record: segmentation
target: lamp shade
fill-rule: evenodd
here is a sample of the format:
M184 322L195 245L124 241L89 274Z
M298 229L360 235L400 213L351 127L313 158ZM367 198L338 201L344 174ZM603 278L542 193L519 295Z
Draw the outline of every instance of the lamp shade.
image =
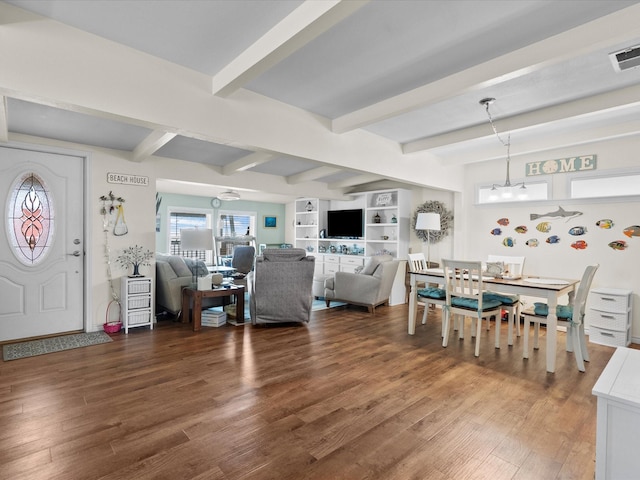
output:
M180 248L184 251L196 251L213 250L213 229L198 229L195 228L191 229L180 229Z
M416 221L415 230L433 230L437 231L441 230L441 224L440 213L429 212L427 213L418 213Z

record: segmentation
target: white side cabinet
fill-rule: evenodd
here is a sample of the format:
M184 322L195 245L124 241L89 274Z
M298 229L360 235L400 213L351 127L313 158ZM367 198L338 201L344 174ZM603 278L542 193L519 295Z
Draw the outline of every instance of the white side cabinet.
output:
M640 429L640 374L640 350L618 347L600 376L592 391L597 398L596 462L595 469L595 480L618 480L639 478L640 462L637 445L638 433Z
M148 326L153 330L153 288L152 279L148 277L122 277L121 282L121 305L125 334L128 333L129 328L144 326Z
M628 346L631 342L632 298L632 291L609 288L593 288L589 294L588 309L586 313L589 327L589 336L590 342L612 346Z

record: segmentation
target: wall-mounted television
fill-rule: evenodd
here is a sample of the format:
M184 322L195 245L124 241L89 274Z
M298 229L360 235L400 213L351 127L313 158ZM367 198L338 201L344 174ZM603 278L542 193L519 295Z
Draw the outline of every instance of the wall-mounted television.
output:
M341 237L358 238L363 237L363 209L351 209L349 210L331 210L327 211L327 236L331 238Z

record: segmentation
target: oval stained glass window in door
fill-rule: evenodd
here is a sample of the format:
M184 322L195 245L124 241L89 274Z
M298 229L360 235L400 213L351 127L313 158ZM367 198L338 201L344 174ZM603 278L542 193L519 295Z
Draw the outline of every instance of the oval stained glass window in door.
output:
M54 207L50 192L41 178L36 173L29 173L17 178L10 192L7 220L9 242L18 260L25 265L36 265L44 259L50 248L54 231Z

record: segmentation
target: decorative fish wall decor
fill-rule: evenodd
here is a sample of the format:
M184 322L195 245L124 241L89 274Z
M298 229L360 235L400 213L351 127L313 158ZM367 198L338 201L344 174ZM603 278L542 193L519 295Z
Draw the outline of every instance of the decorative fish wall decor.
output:
M502 226L508 226L509 224L509 219L507 218L499 218L501 219L497 220L497 223Z
M584 235L587 231L587 228L583 226L575 226L577 227L573 227L567 232L571 235L576 236Z
M614 224L613 220L609 219L602 219L596 222L596 226L597 226L602 229L611 229L614 225Z
M575 211L565 211L560 205L556 211L543 214L530 214L530 220L535 220L539 218L548 217L559 217L566 218L568 222L568 220L575 217L583 214L583 212Z
M537 230L541 232L546 233L550 231L551 230L551 226L550 222L540 222L536 227Z
M528 246L533 248L538 247L539 243L538 239L536 238L531 238L525 242L527 246Z
M515 240L511 237L507 237L502 242L505 247L513 247L515 244Z
M623 230L623 234L630 238L634 236L640 236L640 226L636 225L635 225L627 227Z
M516 233L523 234L527 233L528 229L527 226L523 225L522 225L515 227L515 229Z
M546 240L546 243L552 244L556 244L560 242L560 237L559 237L556 235L551 235L553 236L549 236Z
M571 244L571 247L577 250L579 250L586 249L588 245L586 241L582 240L579 240Z
M502 234L502 230L501 229L496 227L490 231L491 234L495 236L498 236Z
M622 240L616 240L609 243L608 246L615 250L625 250L628 246L626 241Z

